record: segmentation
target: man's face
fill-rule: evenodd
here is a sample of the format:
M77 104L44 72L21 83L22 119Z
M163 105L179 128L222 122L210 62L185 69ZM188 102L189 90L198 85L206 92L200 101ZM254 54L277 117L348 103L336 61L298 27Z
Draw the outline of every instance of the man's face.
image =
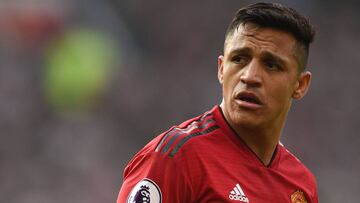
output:
M224 50L224 56L219 56L218 61L218 78L223 87L223 94L224 100L222 106L225 116L228 121L234 127L241 127L263 129L270 128L275 126L282 127L284 123L289 109L291 105L292 98L299 99L304 96L310 83L310 72L299 73L299 56L297 43L294 37L289 33L270 28L260 28L248 23L246 26L242 25L227 37Z

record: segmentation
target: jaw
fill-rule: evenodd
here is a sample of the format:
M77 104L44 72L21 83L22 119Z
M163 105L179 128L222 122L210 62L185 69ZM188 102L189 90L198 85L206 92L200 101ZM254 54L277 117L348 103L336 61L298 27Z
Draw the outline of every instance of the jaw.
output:
M254 132L263 132L260 134L279 134L279 135L274 135L275 137L279 136L283 128L286 120L289 109L290 109L291 103L281 111L277 113L270 112L268 106L264 105L259 108L246 108L239 106L237 102L233 100L231 101L225 101L224 98L220 106L223 110L226 119L231 126L238 131L246 130L246 131L250 130Z
M233 101L228 102L223 99L221 105L220 103L220 107L221 107L226 120L230 124L233 129L237 131L240 129L246 129L250 128L257 129L261 126L261 120L262 120L260 112L253 109L248 109L245 107L238 106L240 105Z

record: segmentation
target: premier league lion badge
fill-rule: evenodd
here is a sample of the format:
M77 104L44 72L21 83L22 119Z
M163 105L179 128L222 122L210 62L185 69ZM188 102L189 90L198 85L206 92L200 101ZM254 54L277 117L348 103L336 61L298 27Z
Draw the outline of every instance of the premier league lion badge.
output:
M135 185L127 199L127 203L162 203L162 195L160 189L157 184L153 181L149 179L145 178Z
M307 201L305 196L303 192L299 190L295 191L291 196L291 202L294 203L307 203Z

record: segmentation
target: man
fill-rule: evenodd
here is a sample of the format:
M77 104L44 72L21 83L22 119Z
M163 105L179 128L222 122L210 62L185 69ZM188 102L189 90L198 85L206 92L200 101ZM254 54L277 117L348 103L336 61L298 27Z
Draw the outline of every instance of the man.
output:
M253 203L318 203L316 181L310 171L279 142L289 109L293 99L301 99L306 93L310 84L311 74L305 68L310 44L314 36L314 31L308 20L292 9L278 4L258 3L239 9L227 30L224 46L224 55L218 57L218 78L223 90L223 100L221 104L200 116L189 120L164 132L144 147L130 162L124 172L124 181L118 197L117 203L159 202L172 203L238 202Z

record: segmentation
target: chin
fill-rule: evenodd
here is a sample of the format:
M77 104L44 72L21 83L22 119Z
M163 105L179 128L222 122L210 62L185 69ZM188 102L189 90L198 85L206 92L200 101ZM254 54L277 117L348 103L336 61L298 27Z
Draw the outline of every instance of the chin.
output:
M232 122L236 127L251 128L257 128L261 126L261 118L259 118L259 116L254 115L250 113L246 112L239 111L235 110L235 111L230 112L230 118Z

